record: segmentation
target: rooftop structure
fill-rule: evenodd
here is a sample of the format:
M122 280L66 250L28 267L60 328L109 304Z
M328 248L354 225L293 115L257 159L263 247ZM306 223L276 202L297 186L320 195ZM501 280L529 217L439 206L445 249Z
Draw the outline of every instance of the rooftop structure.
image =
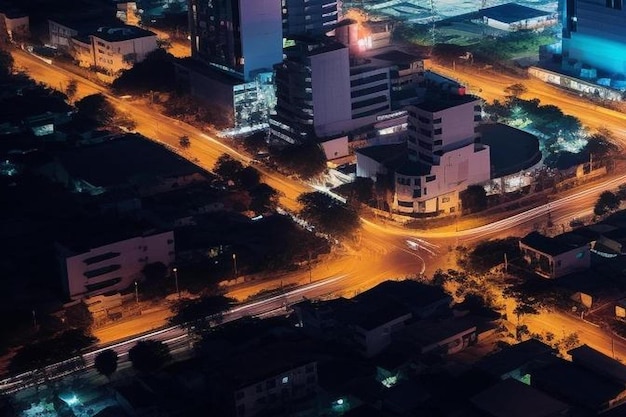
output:
M491 387L472 398L471 401L478 409L490 417L551 417L564 415L569 409L568 405L530 386L511 378L509 378Z

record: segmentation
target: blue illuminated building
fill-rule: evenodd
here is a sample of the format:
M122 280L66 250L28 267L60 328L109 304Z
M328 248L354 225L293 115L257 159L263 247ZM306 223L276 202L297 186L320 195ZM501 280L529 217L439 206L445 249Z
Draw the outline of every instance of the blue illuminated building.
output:
M601 75L612 77L619 74L626 75L626 11L624 7L624 0L563 0L563 68L568 71L572 71L583 78L594 78Z

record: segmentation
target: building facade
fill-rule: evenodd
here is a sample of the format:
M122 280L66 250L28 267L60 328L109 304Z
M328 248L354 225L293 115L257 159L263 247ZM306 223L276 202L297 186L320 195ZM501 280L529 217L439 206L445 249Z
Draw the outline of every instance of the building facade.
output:
M142 271L146 265L159 262L169 267L175 260L175 246L174 235L172 231L143 236L138 236L83 250L75 250L60 243L56 244L57 254L61 271L62 284L67 296L72 300L76 300L106 293L122 291L131 287L143 279Z
M405 213L442 213L455 214L460 208L459 193L471 185L488 181L491 175L489 147L480 143L476 129L481 119L482 105L478 97L462 94L446 94L439 97L432 97L408 108L408 160L395 171L395 193L393 207L397 211Z
M557 278L574 272L588 269L591 263L590 258L590 243L578 244L571 244L558 237L552 238L544 236L536 232L532 232L520 240L519 245L522 256L529 269L537 274L545 278Z
M272 375L248 385L239 388L234 391L235 405L236 417L252 417L264 411L275 409L302 399L315 393L317 388L317 363L312 360L287 369L280 373Z
M340 8L337 0L282 0L283 24L283 35L286 39L297 35L322 36L333 29L339 19Z
M244 81L252 81L258 73L271 72L274 65L282 61L282 14L280 1L266 0L190 0L189 12L190 16L191 46L193 57L242 79Z
M564 0L563 15L563 37L562 48L564 69L577 71L581 77L586 73L582 70L589 67L609 76L618 74L626 75L626 33L623 29L626 25L626 11L623 0Z

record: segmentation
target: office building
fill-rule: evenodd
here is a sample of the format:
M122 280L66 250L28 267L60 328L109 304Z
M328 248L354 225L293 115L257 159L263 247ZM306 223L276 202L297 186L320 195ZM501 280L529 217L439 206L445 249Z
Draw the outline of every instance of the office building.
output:
M340 8L338 0L282 0L283 24L283 36L286 38L291 38L298 35L317 36L322 36L333 30L339 19Z
M623 0L563 0L563 42L562 46L563 60L563 69L583 78L610 77L618 74L625 75L626 71L626 26L626 11Z
M258 73L271 72L274 65L282 61L282 22L281 5L279 0L190 0L190 23L192 56L197 59L233 75L246 82L253 80Z

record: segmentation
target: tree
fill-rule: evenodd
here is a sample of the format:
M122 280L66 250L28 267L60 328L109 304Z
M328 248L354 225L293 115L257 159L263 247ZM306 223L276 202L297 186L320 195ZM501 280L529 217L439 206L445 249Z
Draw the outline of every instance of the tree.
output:
M264 183L261 183L248 191L252 199L249 209L257 213L265 213L274 211L278 205L279 199L279 193L272 187Z
M70 79L67 84L65 89L65 93L68 98L69 102L71 103L77 92L77 89L78 85L76 79Z
M230 180L235 181L239 172L243 170L243 164L235 159L231 156L227 154L222 154L218 159L214 166L213 171L216 175L220 176L224 181Z
M487 208L487 196L484 187L477 185L471 185L465 190L460 193L460 198L462 202L463 209L471 213L479 212Z
M179 138L179 145L183 148L189 148L191 144L189 136L185 135L184 135Z
M194 300L184 300L178 303L175 307L175 315L170 318L170 323L174 325L180 325L191 329L193 328L197 333L201 333L209 327L213 321L221 321L222 313L229 310L236 301L232 298L219 295L220 296L209 296Z
M528 91L527 87L524 84L518 83L507 86L504 90L505 93L509 99L517 99Z
M14 60L11 54L7 50L0 49L0 79L6 78L12 74L14 65Z
M585 149L595 160L600 161L607 157L616 153L619 149L614 142L614 137L612 133L605 129L600 129L599 131L587 138L587 144Z
M84 97L75 103L75 105L78 111L78 116L83 118L93 123L99 127L111 126L117 114L115 109L102 93L98 93Z
M139 372L148 373L159 369L172 359L168 346L161 341L151 340L147 340L143 341L140 341L129 350L129 358L134 368Z
M118 362L118 354L114 350L110 349L106 349L98 354L95 358L94 365L97 371L101 374L105 376L110 380L112 374L117 370Z
M458 263L462 268L469 272L479 274L484 274L494 267L503 263L505 255L511 260L519 256L519 239L515 237L508 237L510 238L488 240L480 242L470 251L459 256Z
M147 55L146 59L140 62L134 64L132 68L123 71L119 77L112 82L112 89L118 94L143 94L154 91L161 92L169 92L175 90L175 78L174 57L165 50L159 48Z
M599 216L614 211L618 209L620 205L620 200L618 196L614 193L609 191L605 191L601 193L595 205L594 210L594 214L599 215Z
M234 180L237 185L245 189L250 189L258 185L259 185L261 177L258 170L251 166L247 166L236 173Z
M358 228L360 224L360 220L356 211L344 205L340 202L326 194L318 192L302 193L298 198L298 202L303 206L298 215L314 226L317 231L341 237L347 237L353 234Z
M280 166L288 171L296 174L304 179L309 179L317 176L326 170L326 157L324 152L320 145L313 141L301 144L288 146L281 149L271 148L274 158Z

